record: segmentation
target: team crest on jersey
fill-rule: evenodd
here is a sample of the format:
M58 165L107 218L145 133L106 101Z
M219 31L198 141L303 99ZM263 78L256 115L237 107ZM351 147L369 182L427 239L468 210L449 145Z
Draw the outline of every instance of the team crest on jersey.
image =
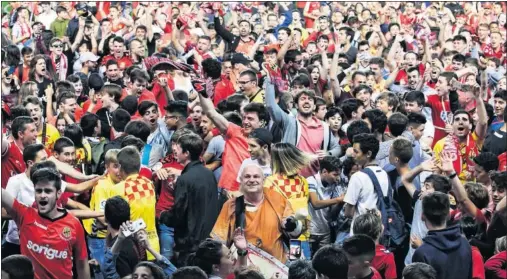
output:
M67 241L70 240L71 236L71 229L67 226L63 228L61 235L62 238Z

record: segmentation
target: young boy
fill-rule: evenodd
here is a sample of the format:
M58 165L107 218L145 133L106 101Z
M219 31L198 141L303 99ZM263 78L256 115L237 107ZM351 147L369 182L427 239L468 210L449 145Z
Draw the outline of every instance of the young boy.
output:
M55 38L61 38L64 36L67 29L69 23L68 14L67 10L62 6L58 6L56 10L57 16L57 17L54 22L50 24L50 30L53 31Z
M386 116L388 118L395 112L397 111L399 103L399 99L398 98L394 93L388 92L384 92L377 98L376 103L376 107L382 111Z
M411 148L411 144L406 140L401 139L394 142L393 144L393 148L389 159L398 162L397 170L398 169L402 178L402 183L409 195L412 199L412 203L414 207L411 230L411 241L414 246L420 245L420 240L427 236L428 229L422 219L422 199L427 195L435 192L439 192L447 195L451 189L451 183L446 177L436 174L432 174L423 180L419 176L420 181L424 181L424 184L418 187L414 186L414 180L424 171L428 172L435 170L435 165L433 161L429 160L422 163L422 164L411 170L408 167L408 160L394 150L400 149L395 147L401 143L405 142ZM406 265L412 263L412 259L415 249L410 247L405 260ZM408 147L404 149L409 150Z
M507 90L501 90L495 93L493 102L494 106L495 117L493 120L489 129L489 131L495 131L499 129L503 126L505 122L504 120L505 116L504 115L504 111L507 106Z
M422 219L429 231L422 245L414 252L413 261L426 263L432 266L436 270L438 279L453 279L472 278L472 251L468 242L461 234L460 226L455 226L447 227L446 222L449 216L450 204L448 195L440 192L434 192L424 197L422 203ZM452 176L456 177L457 173Z
M382 277L375 268L371 267L372 260L374 259L375 253L375 241L368 236L364 235L355 235L343 241L343 248L347 256L349 263L349 267L348 274L349 278L364 279L382 279Z
M379 244L379 240L383 232L383 226L379 211L373 210L372 211L358 216L353 222L353 235L366 235L372 238L375 242L375 255L370 265L379 272L384 279L396 279L397 275L394 254L387 250L383 245Z

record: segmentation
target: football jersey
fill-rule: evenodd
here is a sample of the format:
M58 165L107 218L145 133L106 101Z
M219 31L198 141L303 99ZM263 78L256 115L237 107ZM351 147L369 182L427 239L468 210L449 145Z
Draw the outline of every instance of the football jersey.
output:
M21 253L29 258L32 263L34 268L35 278L40 279L73 279L72 269L73 265L73 259L80 260L85 260L88 258L83 229L78 219L64 211L63 216L53 220L48 219L39 215L37 209L32 208L24 205L15 200L13 205L13 209L10 213L22 233L20 235L20 245Z
M151 180L139 174L134 174L129 176L123 181L115 185L111 190L110 197L118 195L124 198L129 203L130 207L131 221L134 221L138 219L143 219L146 225L146 231L148 236L148 240L155 251L159 252L159 240L156 229L155 211L156 199L154 186ZM148 260L153 260L154 256L150 253L148 253Z
M106 200L112 196L109 196L110 190L115 185L109 174L106 177L98 181L97 185L92 189L91 197L90 202L90 209L96 211L104 211ZM83 220L83 225L85 230L91 237L102 238L106 238L107 230L98 230L98 219L94 218Z
M453 118L453 114L452 114L449 101L442 101L438 95L431 95L427 97L427 104L431 107L432 111L432 116L433 124L435 128L435 132L432 147L441 139L445 137L447 134L444 130L447 123L451 123Z
M18 174L22 173L26 170L26 166L24 161L22 152L16 144L15 142L11 142L7 151L6 154L2 154L1 163L1 186L4 190L6 188L8 180L12 177Z

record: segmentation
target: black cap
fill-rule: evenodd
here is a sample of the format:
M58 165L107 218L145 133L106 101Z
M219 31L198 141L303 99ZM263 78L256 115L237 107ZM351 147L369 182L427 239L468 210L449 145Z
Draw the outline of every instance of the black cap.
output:
M270 131L264 128L256 128L258 129L254 129L249 135L249 138L252 138L260 140L262 142L267 145L271 145L272 141L273 141L273 137Z

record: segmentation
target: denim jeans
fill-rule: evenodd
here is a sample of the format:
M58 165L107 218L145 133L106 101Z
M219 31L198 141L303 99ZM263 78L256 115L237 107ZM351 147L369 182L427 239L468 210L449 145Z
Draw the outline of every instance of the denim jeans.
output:
M88 246L88 247L90 251L90 258L97 260L100 266L101 270L100 272L95 272L95 278L103 278L104 257L105 255L106 250L106 246L105 239L99 238L94 238L87 236Z
M174 253L173 249L174 245L174 229L163 224L159 224L158 227L159 230L160 248L161 255L168 259L172 259Z

